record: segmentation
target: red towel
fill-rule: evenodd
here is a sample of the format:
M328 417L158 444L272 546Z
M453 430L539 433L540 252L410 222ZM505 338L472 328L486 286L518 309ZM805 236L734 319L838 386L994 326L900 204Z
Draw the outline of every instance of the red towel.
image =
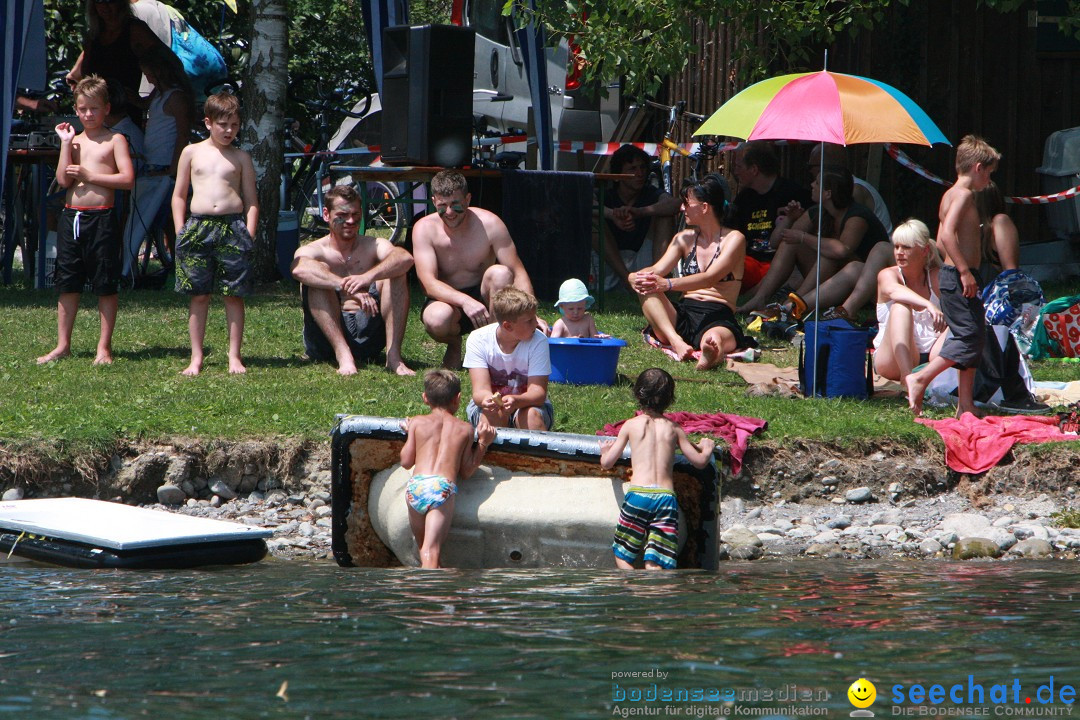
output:
M964 413L960 419L953 418L938 420L916 418L916 422L936 430L944 441L946 461L949 468L958 472L976 474L985 472L996 465L1010 450L1014 444L1076 440L1077 436L1064 434L1059 430L1057 416L990 416L979 419L970 413Z
M753 435L759 434L768 427L765 420L723 413L704 413L676 412L664 414L666 418L678 424L688 433L708 434L723 440L728 444L732 471L735 475L740 472L749 439ZM626 420L617 423L605 425L598 435L616 436Z

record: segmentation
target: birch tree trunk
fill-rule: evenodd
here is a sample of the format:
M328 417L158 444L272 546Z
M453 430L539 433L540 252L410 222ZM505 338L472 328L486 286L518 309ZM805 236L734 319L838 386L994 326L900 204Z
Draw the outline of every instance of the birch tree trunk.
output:
M280 179L283 161L283 126L287 87L287 65L288 49L286 0L252 0L251 11L250 55L243 85L243 128L241 134L242 147L252 154L257 179L259 211L258 230L255 239L255 270L257 280L263 283L276 278L276 244Z

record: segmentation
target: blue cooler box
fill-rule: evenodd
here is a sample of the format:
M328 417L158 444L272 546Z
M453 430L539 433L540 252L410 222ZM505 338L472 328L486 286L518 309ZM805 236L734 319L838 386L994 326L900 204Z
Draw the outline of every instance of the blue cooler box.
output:
M549 382L579 385L614 385L616 372L620 351L627 343L619 338L548 338L552 370Z

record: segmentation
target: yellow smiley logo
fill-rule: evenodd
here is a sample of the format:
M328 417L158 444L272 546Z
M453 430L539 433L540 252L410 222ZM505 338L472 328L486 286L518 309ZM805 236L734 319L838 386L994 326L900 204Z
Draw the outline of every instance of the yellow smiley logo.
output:
M866 708L873 704L876 697L876 688L872 683L864 678L859 678L848 688L848 696L849 700L854 707L862 709Z

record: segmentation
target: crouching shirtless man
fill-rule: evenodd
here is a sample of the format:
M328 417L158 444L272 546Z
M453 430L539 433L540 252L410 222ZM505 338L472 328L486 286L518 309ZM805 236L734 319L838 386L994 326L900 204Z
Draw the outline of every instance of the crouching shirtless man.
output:
M455 170L443 170L431 180L431 194L437 213L423 217L413 227L413 245L417 275L428 298L423 309L422 318L428 334L437 341L447 345L442 366L453 370L460 369L462 362L461 336L494 321L490 308L490 300L498 290L511 285L533 296L532 284L505 225L497 215L481 208L472 208L465 177ZM549 329L543 320L538 320L538 326L546 333Z

